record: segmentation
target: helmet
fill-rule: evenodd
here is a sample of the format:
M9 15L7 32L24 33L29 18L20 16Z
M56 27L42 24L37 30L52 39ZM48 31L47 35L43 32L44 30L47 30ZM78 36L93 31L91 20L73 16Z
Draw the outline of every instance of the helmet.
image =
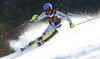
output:
M45 12L48 12L52 10L52 5L50 3L46 3L43 8Z

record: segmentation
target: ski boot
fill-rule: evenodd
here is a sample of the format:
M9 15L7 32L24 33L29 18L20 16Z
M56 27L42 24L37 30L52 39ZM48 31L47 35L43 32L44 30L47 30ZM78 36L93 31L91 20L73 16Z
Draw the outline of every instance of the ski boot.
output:
M45 42L42 40L41 42L37 42L37 45L40 46L44 44Z

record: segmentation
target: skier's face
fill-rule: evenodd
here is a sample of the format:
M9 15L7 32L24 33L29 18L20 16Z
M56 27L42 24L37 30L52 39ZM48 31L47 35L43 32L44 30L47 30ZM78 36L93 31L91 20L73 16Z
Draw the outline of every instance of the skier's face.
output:
M51 14L51 11L48 11L45 13L50 14Z
M47 14L51 14L51 10L53 9L46 9L48 10L44 10Z

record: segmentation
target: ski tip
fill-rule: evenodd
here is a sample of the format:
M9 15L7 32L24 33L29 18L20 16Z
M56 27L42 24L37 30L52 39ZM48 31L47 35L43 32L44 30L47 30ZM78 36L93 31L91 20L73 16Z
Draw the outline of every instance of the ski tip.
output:
M22 53L25 49L26 48L20 48L20 50Z

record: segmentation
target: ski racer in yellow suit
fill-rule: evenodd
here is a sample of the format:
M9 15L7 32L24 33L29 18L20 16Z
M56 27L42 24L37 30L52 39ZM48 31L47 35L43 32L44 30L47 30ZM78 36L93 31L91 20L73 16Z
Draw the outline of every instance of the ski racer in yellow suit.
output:
M54 10L52 9L52 5L50 3L46 3L43 8L44 10L44 11L40 16L36 15L33 15L32 19L29 21L33 21L33 20L36 22L40 21L41 19L46 18L49 22L49 24L47 28L46 29L39 38L36 39L38 40L33 41L28 44L28 46L33 47L36 43L38 46L42 46L40 45L45 44L43 43L47 41L57 33L61 26L61 18L64 18L68 21L71 28L75 27L75 26L72 22L70 18L68 17L63 13L56 10ZM21 48L22 52L25 48ZM36 20L34 20L34 19L35 19Z

